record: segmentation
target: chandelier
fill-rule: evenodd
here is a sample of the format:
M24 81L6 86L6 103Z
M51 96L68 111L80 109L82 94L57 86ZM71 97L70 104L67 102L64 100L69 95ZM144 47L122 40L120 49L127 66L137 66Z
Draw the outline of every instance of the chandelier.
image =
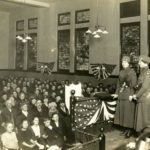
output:
M106 28L105 26L101 25L99 25L99 11L98 13L99 7L98 8L99 4L99 0L97 0L97 6L96 13L97 11L97 15L96 19L97 17L96 21L95 30L93 31L89 28L86 32L87 34L91 34L94 38L100 38L102 34L108 34L109 33Z
M29 40L33 40L32 39L29 35L25 33L23 36L19 35L16 36L16 40L17 39L23 42L24 43L25 43Z

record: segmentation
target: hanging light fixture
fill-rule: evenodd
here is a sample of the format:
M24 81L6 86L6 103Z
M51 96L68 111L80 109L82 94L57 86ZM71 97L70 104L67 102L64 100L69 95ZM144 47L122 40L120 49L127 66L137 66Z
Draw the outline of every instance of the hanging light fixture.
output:
M24 43L25 43L29 40L32 40L32 38L27 34L25 32L23 36L17 35L16 38L17 39L23 42Z
M97 17L96 21L95 30L94 31L90 30L90 28L88 28L88 30L85 32L88 34L92 34L94 38L100 38L101 36L101 34L108 34L109 33L106 28L105 26L99 25L99 11L98 13L99 7L98 8L99 4L99 0L97 0L97 7L96 11L97 13Z

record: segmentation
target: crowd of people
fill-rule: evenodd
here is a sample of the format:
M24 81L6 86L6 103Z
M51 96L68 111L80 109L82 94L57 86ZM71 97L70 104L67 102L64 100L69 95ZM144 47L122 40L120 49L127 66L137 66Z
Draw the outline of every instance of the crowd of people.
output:
M49 149L53 147L60 149L64 148L65 143L72 143L74 139L73 134L71 128L70 116L68 110L65 105L65 85L69 85L70 83L68 80L59 82L55 81L45 80L44 81L37 79L33 78L19 77L10 77L1 78L0 83L0 125L1 145L1 149L8 150L17 150L19 149L24 150L28 150ZM108 85L105 89L102 83L98 84L95 88L90 82L88 83L83 83L82 88L83 96L88 97L93 96L93 93L98 92L104 92L102 91L113 93L115 90L115 85ZM77 81L75 84L79 83Z

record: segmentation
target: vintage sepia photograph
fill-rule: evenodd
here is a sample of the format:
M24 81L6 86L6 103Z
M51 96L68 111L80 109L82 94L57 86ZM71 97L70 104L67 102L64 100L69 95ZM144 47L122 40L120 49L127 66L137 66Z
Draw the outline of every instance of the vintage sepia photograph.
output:
M0 0L0 150L150 150L150 0Z

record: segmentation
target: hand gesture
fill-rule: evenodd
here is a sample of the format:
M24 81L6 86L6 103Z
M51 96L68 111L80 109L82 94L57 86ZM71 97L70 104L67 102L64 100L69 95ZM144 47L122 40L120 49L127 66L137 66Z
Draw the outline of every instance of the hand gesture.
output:
M118 98L118 95L117 94L113 94L111 95L113 98L114 99Z
M133 96L129 96L129 101L132 101L133 100Z

